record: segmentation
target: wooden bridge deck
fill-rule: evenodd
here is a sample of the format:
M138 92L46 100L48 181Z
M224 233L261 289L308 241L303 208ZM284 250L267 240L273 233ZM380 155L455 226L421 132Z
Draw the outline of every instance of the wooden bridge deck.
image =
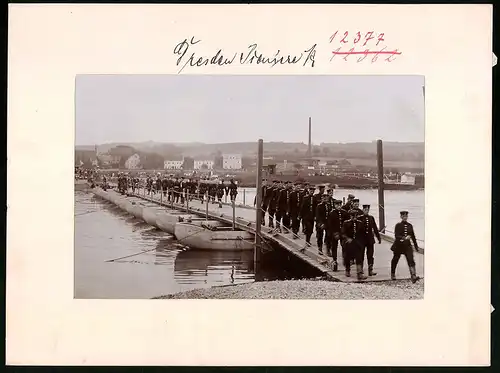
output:
M289 252L318 269L331 280L345 282L357 282L355 267L351 269L351 277L346 277L342 263L340 244L338 248L338 271L333 271L331 265L331 257L324 255L319 255L314 232L311 238L311 246L307 247L304 236L299 229L299 238L293 239L293 232L285 233L286 229L282 228L284 233L270 234L271 228L263 226L261 231L263 239L274 241ZM362 282L390 281L390 263L392 258L391 243L388 239L383 239L381 244L375 243L374 270L378 275L369 277ZM256 211L253 207L237 205L235 209L235 224L237 228L255 233L256 225ZM211 202L208 207L208 218L212 220L219 220L231 226L233 219L233 209L231 204L223 203L222 207ZM157 194L150 197L141 190L133 195L142 199L156 203L161 204L174 209L186 211L186 205L168 203ZM191 200L188 206L189 213L204 217L206 216L206 203L199 200ZM396 275L398 279L410 279L409 268L403 255L398 264ZM424 278L424 254L415 252L415 260L418 277ZM367 275L367 263L365 256L364 267L365 275Z

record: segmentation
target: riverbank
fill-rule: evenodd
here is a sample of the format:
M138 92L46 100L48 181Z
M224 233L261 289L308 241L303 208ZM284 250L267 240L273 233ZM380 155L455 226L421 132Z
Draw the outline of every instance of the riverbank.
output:
M424 299L424 281L423 279L414 284L409 280L403 280L364 284L358 283L345 283L320 280L299 280L255 282L246 284L215 287L204 289L199 289L156 297L152 299L324 299L353 300L357 299L372 300L386 299L399 300Z

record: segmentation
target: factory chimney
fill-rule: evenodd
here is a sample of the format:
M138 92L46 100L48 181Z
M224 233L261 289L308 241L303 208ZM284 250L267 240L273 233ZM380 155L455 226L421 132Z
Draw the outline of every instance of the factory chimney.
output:
M311 158L312 156L312 152L311 145L312 147L311 140L311 117L309 117L309 134L308 151L308 157Z

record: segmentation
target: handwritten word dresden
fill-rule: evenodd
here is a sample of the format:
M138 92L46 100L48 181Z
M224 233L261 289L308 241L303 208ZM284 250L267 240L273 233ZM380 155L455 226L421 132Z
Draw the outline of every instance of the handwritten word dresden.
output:
M370 55L372 64L377 61L380 56L387 56L384 59L385 62L392 62L395 60L395 56L403 54L397 49L389 50L385 44L384 34L385 33L376 33L372 31L366 32L357 32L350 35L348 31L342 32L336 31L330 38L330 43L338 43L339 47L332 52L331 62L337 55L343 56L343 60L346 61L349 56L355 55L362 56L357 58L356 62L362 62ZM380 42L384 44L379 46Z
M244 52L225 54L222 49L218 49L215 54L208 56L197 56L193 50L195 45L201 42L201 40L195 40L193 36L189 41L186 39L176 45L173 51L174 55L179 56L175 64L181 67L178 73L182 72L187 66L194 67L198 67L210 65L216 65L220 66L229 65L234 63L238 63L242 65L258 64L267 65L273 67L277 65L294 64L302 63L302 66L310 65L313 68L315 63L316 48L317 44L315 44L298 55L282 54L279 48L272 56L266 56L258 50L258 46L256 43L250 44Z

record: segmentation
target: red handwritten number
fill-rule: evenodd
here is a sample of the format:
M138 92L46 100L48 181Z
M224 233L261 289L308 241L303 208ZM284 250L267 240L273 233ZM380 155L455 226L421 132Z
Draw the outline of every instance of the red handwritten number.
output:
M330 38L330 43L333 41L336 36L338 32L338 29Z
M356 36L354 40L354 44L358 43L361 38L361 36L360 32L357 32Z
M384 41L384 33L382 33L378 36L378 40L376 45L378 46L378 44L382 41Z
M370 40L374 39L373 34L373 32L367 32L365 36L365 41L363 45L363 46L367 46L366 45Z
M344 36L341 40L342 43L347 43L348 41L346 39L348 35L348 34L347 30L344 34Z

